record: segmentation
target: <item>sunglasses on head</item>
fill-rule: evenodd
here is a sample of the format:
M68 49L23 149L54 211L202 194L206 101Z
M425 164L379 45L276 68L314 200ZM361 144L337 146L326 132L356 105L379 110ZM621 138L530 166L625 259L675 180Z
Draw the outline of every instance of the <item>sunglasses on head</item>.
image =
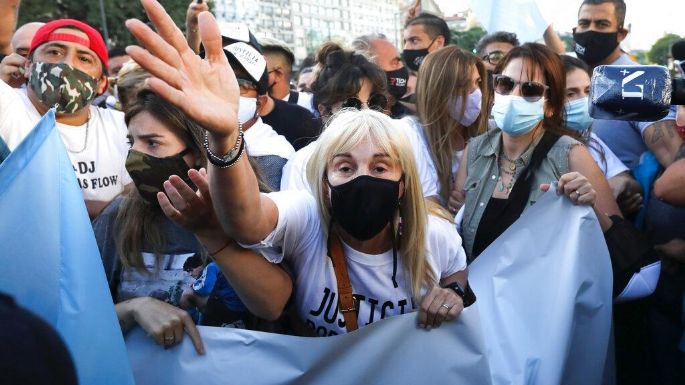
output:
M483 61L484 60L493 65L497 65L501 59L505 56L505 53L501 51L497 50L489 53L481 57Z
M353 108L361 110L363 105L366 105L370 109L372 109L383 112L387 108L388 100L384 95L380 94L374 94L369 97L368 102L362 102L359 98L355 97L350 97L345 100L342 104L342 108Z
M494 89L496 93L503 95L510 95L517 84L520 85L520 92L522 97L526 100L532 102L538 101L549 87L541 83L530 81L520 82L522 81L517 81L507 76L499 74L494 74L493 77Z

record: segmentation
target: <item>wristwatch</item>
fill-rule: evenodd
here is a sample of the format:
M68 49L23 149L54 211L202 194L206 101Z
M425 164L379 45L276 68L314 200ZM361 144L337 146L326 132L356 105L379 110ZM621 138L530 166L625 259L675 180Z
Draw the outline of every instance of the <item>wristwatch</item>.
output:
M462 286L456 281L443 287L448 288L453 290L456 294L462 298L463 304L465 308L471 305L476 302L476 298L475 294L471 289L467 281L465 290Z

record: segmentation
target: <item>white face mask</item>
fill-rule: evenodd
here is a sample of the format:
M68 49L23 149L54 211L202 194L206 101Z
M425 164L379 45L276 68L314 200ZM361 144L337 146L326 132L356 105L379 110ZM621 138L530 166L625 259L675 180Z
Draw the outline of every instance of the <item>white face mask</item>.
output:
M530 102L520 96L510 95L503 95L495 93L495 102L493 106L492 113L494 119L500 129L504 132L512 136L519 136L529 133L544 117L544 107L545 99L541 97L538 101Z
M240 123L244 124L255 116L256 112L257 104L257 98L249 98L240 96L239 101L239 108L238 115Z
M460 120L460 112L462 105L462 96L457 97L449 109L450 116L455 120L459 121L462 126L467 127L472 125L477 119L481 110L481 105L482 93L480 88L476 88L473 92L468 95L464 109L463 115Z

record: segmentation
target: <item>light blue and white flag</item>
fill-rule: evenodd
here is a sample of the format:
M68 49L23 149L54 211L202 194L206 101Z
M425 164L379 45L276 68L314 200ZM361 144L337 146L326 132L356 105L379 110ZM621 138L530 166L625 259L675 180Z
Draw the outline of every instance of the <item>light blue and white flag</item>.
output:
M602 382L608 348L612 305L612 273L607 249L597 220L590 207L574 206L567 198L548 192L481 255L469 268L470 281L478 297L476 304L465 310L456 321L427 332L416 328L416 312L377 322L346 335L323 338L304 338L232 329L200 327L207 354L199 357L187 337L180 346L165 351L139 328L128 334L126 342L137 385L180 385L200 381L204 384L523 384L537 385L558 384L598 384Z
M472 0L471 3L473 12L488 33L503 31L516 33L518 38L522 43L529 42L534 42L542 39L544 31L551 24L543 17L536 0Z
M0 166L0 290L14 297L17 303L39 315L57 330L71 353L80 385L133 385L133 379L124 344L105 277L102 263L82 196L69 158L56 128L54 110L50 110L23 141Z
M469 280L478 296L482 332L484 336L494 384L602 384L608 351L612 309L612 292L613 278L609 253L600 227L593 210L587 206L575 206L567 197L556 195L554 183L549 191L483 252L469 268Z

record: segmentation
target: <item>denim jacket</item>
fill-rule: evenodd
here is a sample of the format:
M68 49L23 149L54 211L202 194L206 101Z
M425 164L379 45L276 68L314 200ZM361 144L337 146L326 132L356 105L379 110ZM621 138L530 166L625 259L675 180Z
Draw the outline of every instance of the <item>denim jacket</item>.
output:
M463 244L468 258L472 261L472 250L479 223L497 184L500 173L498 157L502 143L500 129L494 129L473 139L468 143L467 175L464 186L465 193L464 216L461 225ZM534 186L556 180L562 175L569 172L569 153L572 146L582 144L569 136L561 136L550 150L533 177ZM538 135L533 144L522 155L516 162L517 166L521 168L528 165L535 147L543 135ZM544 192L533 186L530 193L527 207L533 205Z

